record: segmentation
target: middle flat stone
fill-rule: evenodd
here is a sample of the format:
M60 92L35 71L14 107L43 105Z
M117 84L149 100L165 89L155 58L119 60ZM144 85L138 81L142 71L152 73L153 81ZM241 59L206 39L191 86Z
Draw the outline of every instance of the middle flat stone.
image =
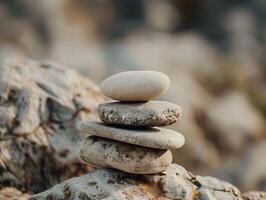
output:
M86 135L93 135L105 138L107 138L123 142L137 145L147 147L161 149L177 149L183 146L185 141L184 136L181 134L172 130L163 128L136 129L127 129L107 126L102 123L98 122L83 122L80 126L80 131Z
M174 123L181 117L182 109L177 105L169 102L163 101L147 101L149 102L135 103L109 102L98 105L98 111L101 119L105 124L114 125L128 126L135 127L146 127L161 126L165 126L170 125Z

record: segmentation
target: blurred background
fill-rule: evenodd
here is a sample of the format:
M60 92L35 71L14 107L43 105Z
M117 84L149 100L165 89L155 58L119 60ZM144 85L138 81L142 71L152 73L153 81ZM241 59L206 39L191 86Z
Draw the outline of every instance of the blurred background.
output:
M215 176L231 182L244 191L251 190L266 190L266 71L266 0L260 0L158 0L126 0L55 0L0 0L0 59L15 56L24 56L38 60L52 60L77 70L99 84L103 79L111 74L127 70L155 70L163 72L171 78L171 86L169 91L161 98L183 106L183 119L171 127L185 135L187 141L183 149L174 152L174 161L196 174Z

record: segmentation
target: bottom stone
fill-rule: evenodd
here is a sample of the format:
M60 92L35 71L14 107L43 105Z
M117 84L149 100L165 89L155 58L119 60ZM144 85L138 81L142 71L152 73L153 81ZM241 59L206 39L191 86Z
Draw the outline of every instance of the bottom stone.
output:
M80 156L82 160L92 165L97 166L109 168L114 168L125 172L137 174L152 174L159 173L167 169L167 167L171 164L172 160L172 155L169 150L155 149L124 143L121 142L94 136L91 136L84 139L81 144L80 149Z

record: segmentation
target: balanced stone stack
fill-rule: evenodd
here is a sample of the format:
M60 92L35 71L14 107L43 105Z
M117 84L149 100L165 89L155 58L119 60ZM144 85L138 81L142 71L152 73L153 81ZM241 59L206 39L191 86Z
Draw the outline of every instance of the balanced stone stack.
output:
M166 126L175 123L181 116L181 108L175 104L163 101L152 100L160 95L169 88L169 78L165 75L159 72L149 71L130 71L117 74L110 77L103 81L100 88L105 96L118 101L107 102L99 105L98 110L102 122L85 122L81 124L80 131L88 136L82 142L80 149L80 156L82 160L89 164L97 167L114 168L125 172L137 174L153 174L163 172L172 162L172 158L171 149L177 149L183 146L185 141L183 135L172 130L164 128L159 128L159 126Z

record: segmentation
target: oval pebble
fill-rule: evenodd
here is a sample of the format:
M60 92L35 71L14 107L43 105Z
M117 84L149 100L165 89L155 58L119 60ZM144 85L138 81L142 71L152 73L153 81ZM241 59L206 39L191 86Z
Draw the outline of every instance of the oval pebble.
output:
M118 100L127 102L146 101L153 99L159 96L168 89L169 85L169 78L164 74L160 72L152 71L128 71L113 75L109 77L103 81L100 87L103 94L108 97L112 99Z

